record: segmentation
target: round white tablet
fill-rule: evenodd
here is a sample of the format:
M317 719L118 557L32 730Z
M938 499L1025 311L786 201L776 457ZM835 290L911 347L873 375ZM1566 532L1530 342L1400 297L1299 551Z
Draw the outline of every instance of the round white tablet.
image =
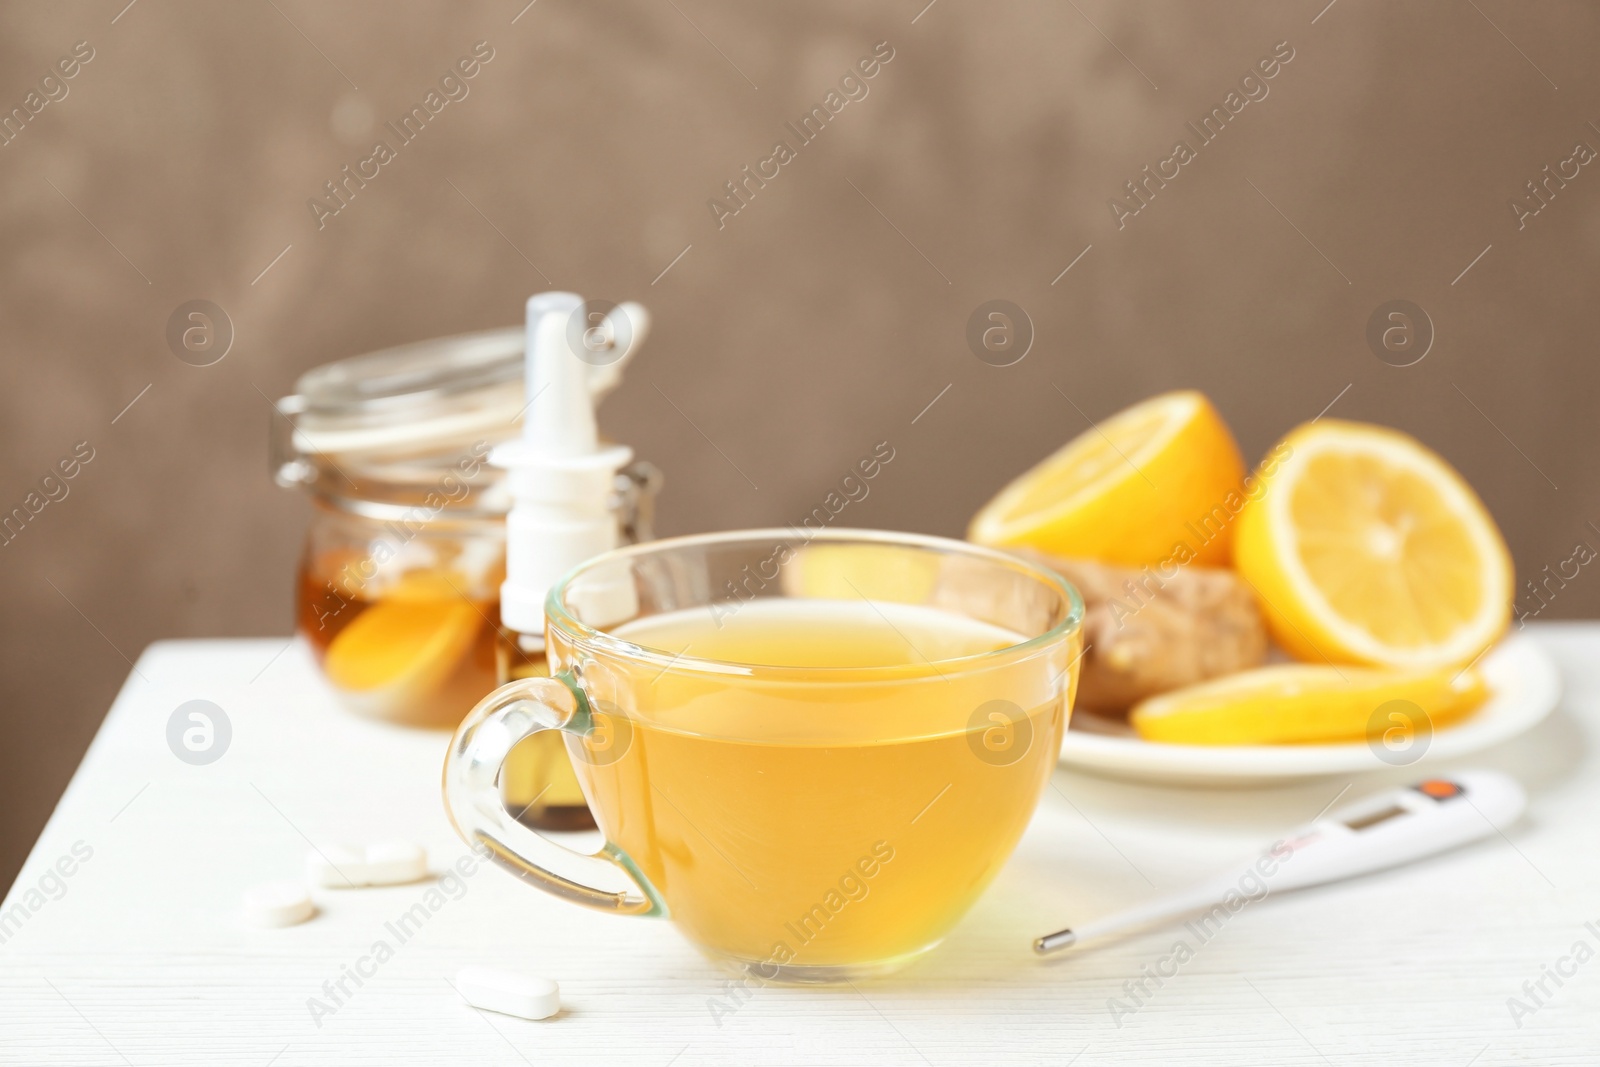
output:
M328 888L358 887L366 883L361 880L364 874L365 859L363 849L345 845L329 845L309 852L306 856L306 875L312 884Z
M306 871L308 879L315 885L330 888L349 888L405 884L421 880L428 875L427 853L423 847L410 841L390 840L358 846L332 845L314 850L306 855Z
M427 853L423 847L412 842L401 840L390 840L367 845L364 850L364 876L368 885L386 885L401 884L419 881L428 875Z
M315 907L307 890L298 882L280 881L258 885L245 891L242 901L242 911L245 921L252 926L271 928L291 926L305 921L314 915Z

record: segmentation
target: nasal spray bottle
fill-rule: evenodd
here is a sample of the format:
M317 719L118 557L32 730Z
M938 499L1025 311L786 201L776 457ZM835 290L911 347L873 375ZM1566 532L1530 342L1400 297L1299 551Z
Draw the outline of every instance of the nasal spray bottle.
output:
M544 632L544 602L551 588L570 568L627 540L648 537L647 518L659 475L645 463L630 467L631 448L599 440L595 416L596 400L618 381L623 364L637 352L648 329L649 315L641 305L625 302L604 315L570 292L545 292L529 298L526 305L526 397L522 436L502 443L491 452L488 462L507 471L512 503L507 519L506 578L501 588L500 682L548 674ZM510 813L528 825L549 830L583 830L594 825L559 732L546 730L523 742L509 755L502 772L502 797Z

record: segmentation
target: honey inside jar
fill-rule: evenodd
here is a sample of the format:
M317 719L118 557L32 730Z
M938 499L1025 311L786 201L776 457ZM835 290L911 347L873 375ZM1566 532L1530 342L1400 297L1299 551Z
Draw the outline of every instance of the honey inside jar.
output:
M496 564L491 573L472 576L444 567L423 567L402 571L385 581L361 580L363 570L374 570L371 562L348 550L306 554L297 581L297 627L308 642L330 684L347 706L364 714L413 725L450 727L497 684L496 642L499 605L495 594L504 564Z

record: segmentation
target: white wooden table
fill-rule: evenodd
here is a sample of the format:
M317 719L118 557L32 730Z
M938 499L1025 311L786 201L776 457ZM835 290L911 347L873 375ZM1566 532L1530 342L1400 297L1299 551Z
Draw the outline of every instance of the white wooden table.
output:
M367 723L337 710L301 647L276 640L165 641L145 651L0 912L0 1064L172 1065L429 1064L1172 1064L1600 1064L1600 959L1560 964L1576 972L1535 1006L1523 989L1582 943L1600 951L1600 624L1538 627L1563 667L1563 705L1533 732L1476 762L1515 773L1531 791L1530 813L1505 835L1417 867L1247 906L1132 1012L1116 1019L1107 1003L1169 954L1181 930L1163 930L1049 963L1030 954L1032 936L1208 874L1319 811L1348 783L1329 779L1286 788L1210 791L1147 788L1059 771L1013 861L942 948L900 976L839 990L767 988L730 1000L724 977L663 922L603 916L548 898L493 867L480 870L403 945L387 929L434 885L320 892L318 917L294 929L250 930L236 918L241 890L260 881L299 876L308 844L407 836L427 844L437 869L465 853L441 810L438 781L445 736ZM541 1024L479 1013L462 1005L445 979L469 961L526 969L560 980L566 1010ZM200 697L223 707L234 729L227 754L206 767L182 763L166 745L166 721L179 704ZM320 1021L307 1007L382 939L395 952ZM1345 799L1412 776L1400 771L1357 781ZM1513 1020L1508 997L1537 1008Z

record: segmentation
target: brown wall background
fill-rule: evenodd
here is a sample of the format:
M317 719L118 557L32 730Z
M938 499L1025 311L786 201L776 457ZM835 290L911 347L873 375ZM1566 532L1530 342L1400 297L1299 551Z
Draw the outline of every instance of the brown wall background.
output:
M8 883L142 646L159 637L287 634L291 572L308 509L267 478L268 405L307 367L384 345L515 322L527 294L549 286L650 305L656 332L601 421L669 473L659 524L668 533L793 521L879 440L897 452L849 523L956 535L998 485L1099 418L1160 389L1197 385L1214 397L1251 455L1321 410L1405 427L1459 465L1505 527L1524 578L1599 540L1593 435L1600 167L1587 166L1521 231L1506 201L1581 141L1600 147L1600 8L1581 1L1172 3L913 0L753 5L714 0L331 4L97 0L0 8L0 106L11 109L78 40L95 56L0 156L1 506L18 505L55 462L87 439L96 458L0 555L4 744L0 748L0 881ZM319 232L305 201L372 146L363 123L399 116L480 40L495 57L428 129ZM895 57L829 128L720 231L705 205L882 40ZM1283 40L1296 56L1197 159L1119 231L1106 204ZM969 313L993 297L1023 306L1038 338L1026 360L1005 369L980 363L963 340ZM221 304L237 331L229 356L206 369L180 363L163 340L172 309L195 297ZM1437 340L1416 366L1387 366L1363 341L1372 309L1400 297L1428 310ZM1600 580L1582 574L1541 617L1595 615Z

